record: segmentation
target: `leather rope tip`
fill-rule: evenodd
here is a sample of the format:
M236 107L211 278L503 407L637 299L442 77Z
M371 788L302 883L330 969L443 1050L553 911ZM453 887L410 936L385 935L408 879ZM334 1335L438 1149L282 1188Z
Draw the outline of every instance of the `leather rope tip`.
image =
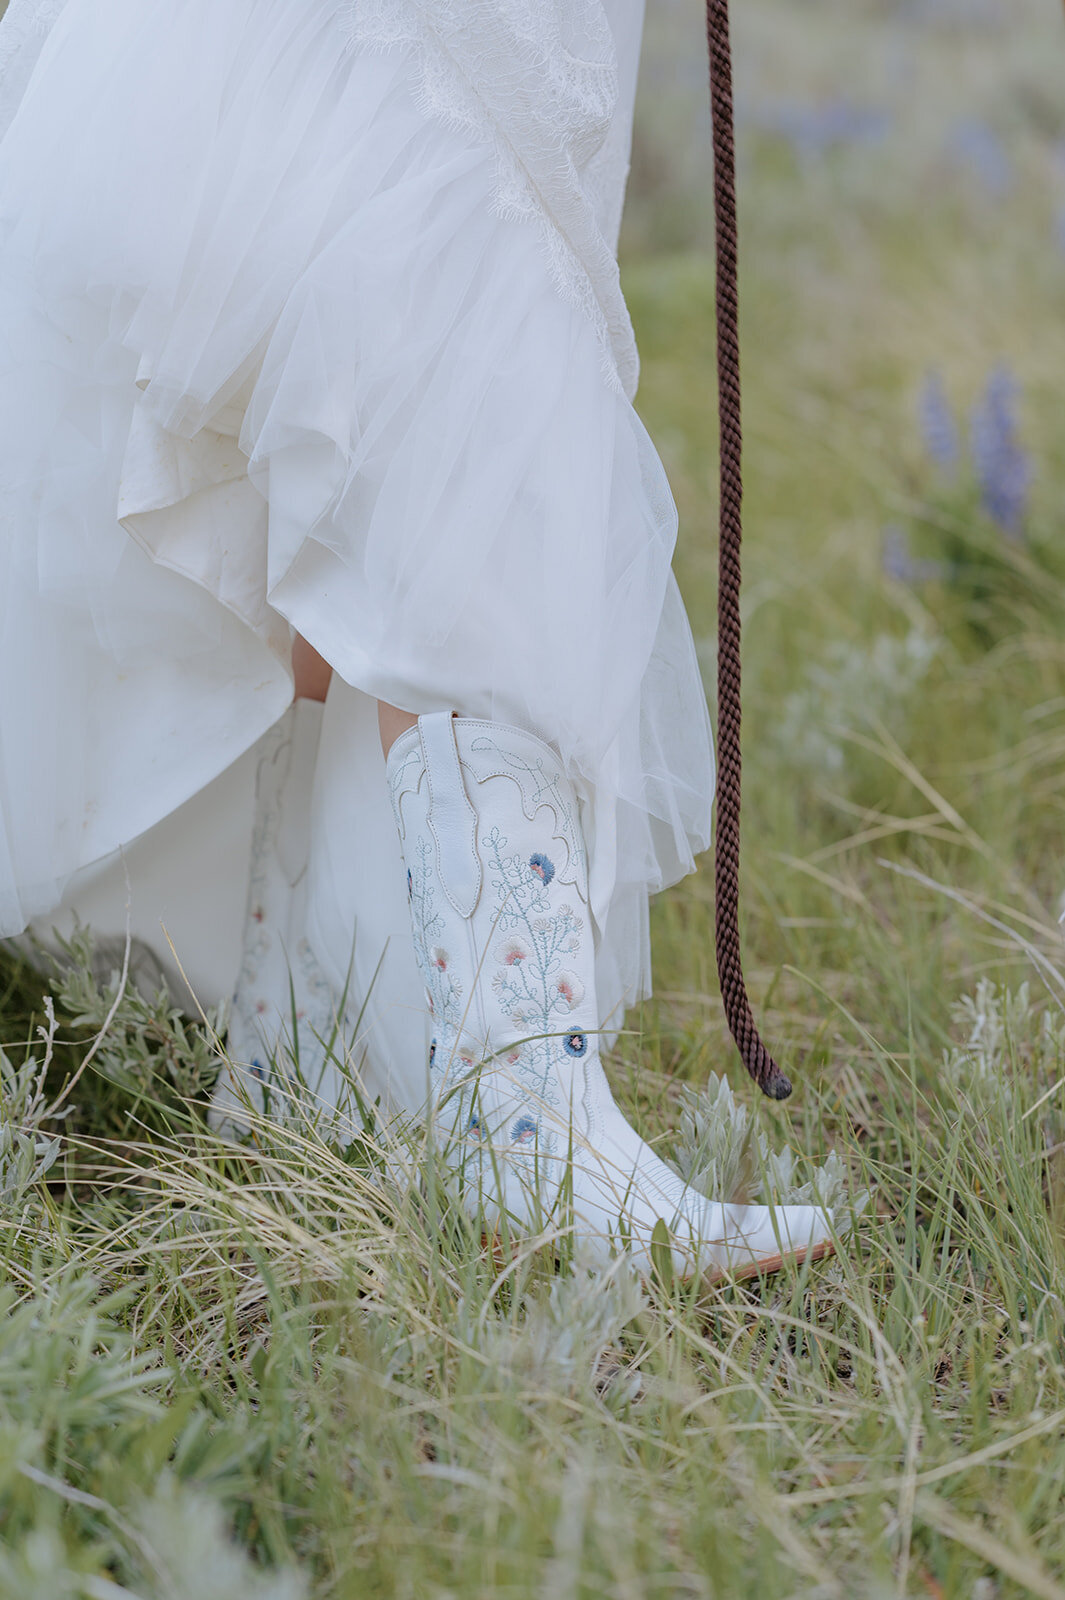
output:
M790 1096L793 1088L762 1043L752 1015L743 975L739 923L739 891L741 787L741 654L742 432L737 269L738 241L735 177L735 149L728 0L706 0L713 141L716 281L715 286L719 432L719 538L717 740L719 773L715 838L715 925L717 966L728 1025L752 1080L767 1097L780 1101Z

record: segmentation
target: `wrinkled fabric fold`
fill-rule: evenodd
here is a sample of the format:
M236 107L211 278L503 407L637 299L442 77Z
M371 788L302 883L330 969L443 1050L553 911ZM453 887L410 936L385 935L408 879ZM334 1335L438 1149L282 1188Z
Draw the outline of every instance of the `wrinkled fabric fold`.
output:
M670 570L677 518L659 459L608 363L597 316L561 286L544 239L543 216L500 204L499 144L478 128L427 106L418 42L359 42L341 0L106 0L66 0L0 151L0 473L4 644L21 671L0 689L0 928L12 933L53 906L70 874L151 826L233 761L281 714L291 690L288 649L297 628L353 688L419 712L448 709L523 726L555 745L580 792L594 851L591 889L603 993L613 1013L649 986L647 895L685 873L708 838L712 775L708 720L687 621ZM595 153L628 133L640 6L615 0L599 127L573 172L591 220L618 209Z

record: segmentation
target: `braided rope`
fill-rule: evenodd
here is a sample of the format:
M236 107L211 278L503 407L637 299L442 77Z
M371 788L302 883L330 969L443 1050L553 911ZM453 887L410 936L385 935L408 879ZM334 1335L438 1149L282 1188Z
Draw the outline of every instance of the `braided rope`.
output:
M766 1095L781 1100L791 1094L791 1084L761 1042L751 1011L742 970L738 917L741 783L741 635L739 597L741 570L742 448L738 321L735 161L728 0L707 0L707 34L709 43L714 162L717 356L720 439L720 509L718 624L718 775L715 851L716 947L719 978L727 1021L748 1072Z

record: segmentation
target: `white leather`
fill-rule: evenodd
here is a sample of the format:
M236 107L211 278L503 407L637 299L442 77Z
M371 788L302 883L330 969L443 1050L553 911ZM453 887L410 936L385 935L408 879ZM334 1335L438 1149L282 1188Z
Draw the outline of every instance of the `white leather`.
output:
M436 846L438 871L445 894L460 916L470 917L475 909L482 885L482 871L477 846L477 817L464 788L455 741L451 729L451 712L424 714L419 720L419 735L431 798L427 821Z
M650 1267L652 1235L660 1219L669 1229L676 1266L683 1271L726 1269L829 1238L829 1219L816 1207L741 1207L714 1203L684 1185L627 1123L614 1102L600 1059L587 864L576 793L551 749L529 733L495 723L440 714L405 732L393 745L386 770L407 868L414 943L434 1023L430 1057L430 1114L437 1142L461 1185L465 1202L496 1225L505 1213L521 1227L569 1227L604 1256L623 1242L645 1270ZM466 807L475 812L479 886L474 896ZM448 783L462 792L444 796Z
M244 1134L249 1126L248 1110L329 1123L344 1121L349 1095L339 1064L354 1030L337 992L322 969L306 934L307 865L310 846L310 803L323 707L312 701L299 699L259 743L255 795L255 810L241 966L232 1003L226 1043L227 1057L215 1088L210 1120L221 1133Z

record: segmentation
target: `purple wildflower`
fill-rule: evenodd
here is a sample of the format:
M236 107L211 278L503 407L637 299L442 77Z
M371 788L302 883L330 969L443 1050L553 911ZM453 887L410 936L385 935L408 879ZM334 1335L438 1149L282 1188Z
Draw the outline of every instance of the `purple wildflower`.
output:
M817 105L784 104L778 107L758 108L753 119L767 130L784 138L801 159L816 159L832 148L841 145L872 145L883 139L889 131L891 122L889 114L843 100L831 100Z
M1018 385L1008 367L1001 365L990 374L983 396L973 407L971 416L970 445L973 464L981 491L981 503L988 516L1011 538L1019 539L1027 505L1027 497L1032 475L1031 463L1018 439L1015 409Z
M980 182L988 194L996 198L1003 198L1013 185L1013 168L1005 148L998 134L986 124L976 119L965 119L956 123L949 142L952 153Z
M886 577L901 584L912 584L943 579L949 574L943 563L931 560L918 559L912 555L907 532L896 524L889 524L883 530L882 536L881 559L882 569Z
M957 425L939 373L931 369L926 375L919 399L919 416L924 443L930 457L938 466L951 471L956 468L959 455L959 442Z
M936 24L967 23L994 23L998 14L994 0L910 0L909 11L915 20Z

